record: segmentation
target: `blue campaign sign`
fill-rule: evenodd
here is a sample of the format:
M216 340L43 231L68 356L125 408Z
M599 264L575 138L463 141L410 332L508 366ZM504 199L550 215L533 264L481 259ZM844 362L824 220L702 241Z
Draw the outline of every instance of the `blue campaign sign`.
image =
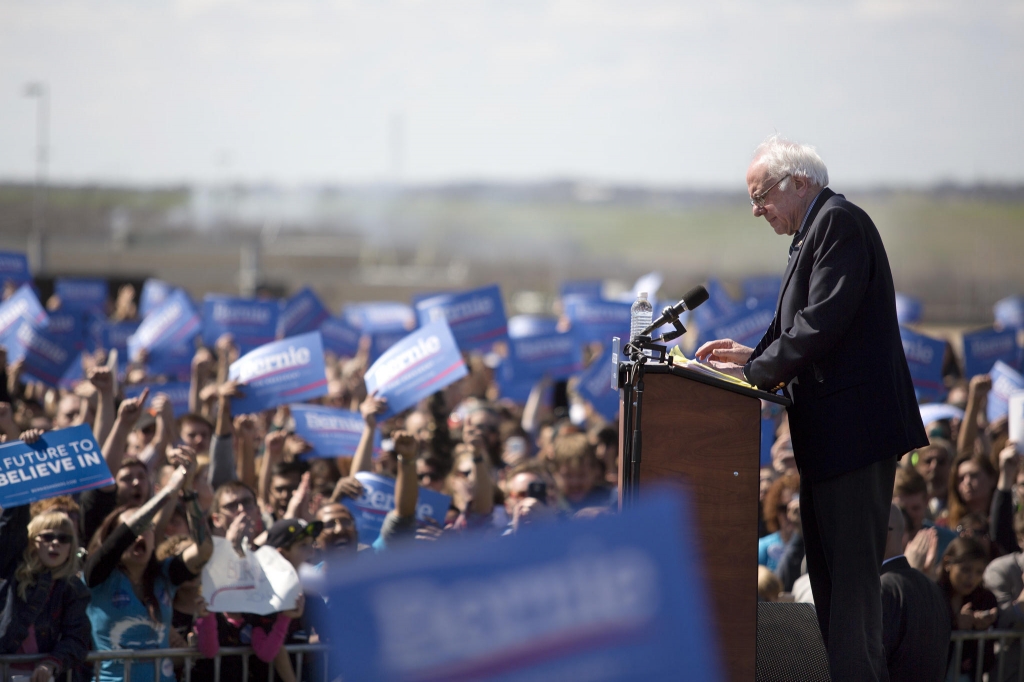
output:
M745 278L742 282L742 290L745 298L767 299L773 301L777 301L781 289L782 277L778 275L764 275Z
M158 393L166 394L173 408L175 417L180 417L189 412L189 399L190 383L182 381L177 382L133 384L124 386L124 393L126 398L135 398L142 394L144 389L149 388L149 394L145 407L149 407Z
M1024 297L1020 296L1011 296L1000 300L994 306L993 312L996 323L1002 328L1024 329Z
M190 346L182 346L171 349L158 349L152 352L145 363L148 374L152 377L162 377L170 381L189 381L191 372L191 361L194 355L194 349Z
M137 332L140 323L136 321L125 321L113 322L95 318L91 328L91 338L93 350L100 348L107 350L117 349L127 360L128 339Z
M328 576L326 587L333 612L346 615L327 624L345 681L396 679L412 682L435 680L598 680L605 682L684 679L714 682L724 679L707 596L694 530L696 524L686 501L663 490L645 494L642 502L618 515L604 515L586 522L535 524L526 532L498 540L462 537L440 544L429 553L415 547L397 547L384 555L370 556Z
M963 341L965 372L965 376L969 378L979 374L986 374L998 359L1009 365L1016 367L1018 360L1019 350L1016 338L1018 333L1013 329L998 330L992 328L963 334Z
M209 347L214 347L218 338L224 334L231 333L242 354L277 339L279 307L277 300L260 300L208 294L204 299L202 309L202 336L204 344Z
M341 357L354 357L358 351L361 334L359 330L353 327L342 319L335 317L329 317L322 322L319 328L325 350L330 351Z
M26 321L37 328L44 328L48 323L48 315L43 308L30 284L24 284L9 298L0 305L0 345L6 346L10 355L12 345L17 344L16 339L11 339L22 321Z
M354 456L365 426L365 422L361 413L324 406L303 404L292 404L288 406L295 423L295 433L312 446L312 450L303 454L301 458L305 459L344 456ZM381 442L380 431L374 431L374 450L379 450Z
M771 451L776 439L776 426L773 419L762 417L760 424L760 467L772 467L772 456Z
M931 403L920 406L920 412L923 424L926 426L936 421L954 419L962 419L964 416L964 410L956 406L943 403Z
M370 340L369 347L369 359L371 363L375 361L379 358L388 350L407 336L408 332L404 330L393 330L391 331L376 331L368 334Z
M749 298L744 305L737 305L729 317L718 322L710 328L708 334L703 333L702 326L701 340L722 339L731 339L746 346L753 347L757 345L774 318L776 307L775 299L761 299Z
M139 314L144 317L146 316L165 301L175 290L174 286L161 280L150 278L144 282L140 295L139 302Z
M29 268L26 253L16 252L0 251L0 289L5 283L10 282L18 286L32 281L32 277Z
M445 320L441 319L425 326L408 335L381 355L366 372L364 379L368 393L377 391L379 395L388 399L388 408L382 419L399 413L467 375L467 370L458 346Z
M923 335L901 326L900 333L906 357L919 402L939 402L946 394L947 390L944 385L942 371L946 342Z
M895 295L895 301L898 321L900 325L908 324L912 324L919 321L922 315L923 305L920 300L905 294L897 292Z
M319 330L267 344L247 353L230 365L229 378L242 384L243 397L232 399L232 408L235 414L255 413L289 403L300 402L326 395L327 383L322 342Z
M381 301L351 304L347 305L342 312L342 318L351 325L364 333L380 331L392 331L401 330L410 331L416 327L416 316L412 308L408 304L397 302Z
M571 333L576 337L577 343L586 343L594 341L604 342L616 335L628 339L630 328L630 302L600 300L571 295L563 300L564 312L571 324Z
M706 288L709 294L709 299L703 304L694 310L695 321L703 329L712 327L733 316L740 303L732 298L719 281L714 278L709 278L706 284Z
M282 338L310 332L320 329L323 322L331 316L329 311L310 287L306 287L284 302L279 318L279 326L278 333ZM325 337L325 347L328 345Z
M590 298L601 299L603 290L603 280L571 280L560 283L559 292L560 297L564 298L570 296L580 296Z
M521 338L546 334L551 334L557 332L558 319L554 317L522 314L513 316L508 319L508 333L511 338Z
M580 374L576 389L580 397L590 402L594 410L609 422L617 422L619 409L619 391L611 387L611 377L616 370L612 363L613 350L609 342L602 353Z
M576 336L571 333L555 334L511 340L512 376L517 379L538 379L546 375L555 380L567 378L582 369L582 350Z
M1009 397L1015 391L1024 390L1024 376L1008 365L998 360L989 373L992 380L992 388L988 395L987 410L987 418L990 423L1000 418L1008 415Z
M87 330L90 316L88 312L77 310L67 310L62 306L60 311L50 313L46 332L57 340L64 346L80 351L87 347Z
M386 513L395 508L394 492L395 486L395 479L365 472L360 472L354 475L364 487L364 494L358 499L345 498L342 503L348 507L354 517L361 542L371 544L378 538ZM434 525L440 527L444 525L445 516L451 503L451 497L420 487L418 496L416 517L419 525Z
M108 283L105 279L85 278L58 278L55 282L54 293L60 298L61 310L81 310L94 312L98 314L105 314L109 291Z
M508 339L508 323L499 286L495 284L473 290L454 294L442 294L417 302L416 307L420 325L425 325L440 319L446 319L460 349L467 351L474 349L489 349L496 341Z
M3 508L18 506L60 495L69 495L90 489L112 485L114 481L89 426L80 425L70 428L47 432L37 441L30 445L20 441L0 444L0 504Z
M158 306L149 313L139 326L136 332L129 338L127 343L130 359L137 360L140 351L147 350L152 356L156 350L175 350L190 346L192 341L200 330L201 318L188 296L183 290L177 289Z
M65 345L65 340L50 334L45 330L38 329L23 319L12 337L18 340L11 361L24 360L23 372L26 378L38 381L50 386L57 387L74 362L80 358L80 352L70 344Z

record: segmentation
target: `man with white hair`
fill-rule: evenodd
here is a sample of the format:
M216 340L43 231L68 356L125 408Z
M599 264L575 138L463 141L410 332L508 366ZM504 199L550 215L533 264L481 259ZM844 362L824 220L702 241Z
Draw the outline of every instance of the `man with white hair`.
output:
M828 170L813 148L772 135L759 146L745 176L755 217L764 216L776 234L793 238L775 316L756 349L726 339L709 342L698 350L697 357L766 391L783 390L793 403L788 409L793 451L801 477L800 504L807 562L820 629L828 652L832 680L888 680L882 641L879 568L884 554L896 462L905 452L928 445L899 332L891 271L879 233L865 212L828 188Z

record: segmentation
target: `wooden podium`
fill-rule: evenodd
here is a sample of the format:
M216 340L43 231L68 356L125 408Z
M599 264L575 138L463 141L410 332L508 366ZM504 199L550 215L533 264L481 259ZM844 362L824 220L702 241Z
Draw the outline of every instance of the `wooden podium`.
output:
M761 399L788 406L787 398L733 384L693 370L659 363L647 364L644 371L640 426L642 435L639 468L639 488L630 486L636 392L627 379L632 362L619 365L620 407L619 503L628 507L632 490L642 498L644 486L653 482L682 482L690 493L705 581L710 588L710 602L724 668L733 682L755 679L757 612L756 582Z

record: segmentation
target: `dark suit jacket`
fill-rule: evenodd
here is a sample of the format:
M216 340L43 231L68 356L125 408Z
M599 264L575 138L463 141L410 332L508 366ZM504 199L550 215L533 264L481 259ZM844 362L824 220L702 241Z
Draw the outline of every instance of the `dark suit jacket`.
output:
M911 567L904 556L883 565L881 576L883 641L890 681L940 682L945 676L951 629L948 604L939 587L921 572Z
M904 353L896 315L894 286L887 257L877 230L865 212L827 188L820 193L809 212L800 247L792 257L784 274L775 317L745 368L747 378L759 388L773 391L783 387L790 400L789 421L795 458L802 477L811 480L821 480L861 468L878 461L899 456L928 443Z

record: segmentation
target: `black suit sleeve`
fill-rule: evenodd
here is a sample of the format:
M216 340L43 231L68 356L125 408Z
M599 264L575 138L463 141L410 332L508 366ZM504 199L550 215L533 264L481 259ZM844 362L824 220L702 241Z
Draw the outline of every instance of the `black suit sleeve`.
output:
M904 627L902 602L899 587L890 575L889 579L883 577L881 583L882 618L882 642L887 661L891 660L892 656L899 648L903 638Z
M807 305L795 315L793 326L785 331L758 357L746 366L747 377L759 388L769 389L789 382L804 368L838 344L857 313L870 280L872 267L870 253L863 232L852 215L842 209L833 209L818 218L819 223L814 231L815 242L804 246L813 248L814 263L810 274Z

